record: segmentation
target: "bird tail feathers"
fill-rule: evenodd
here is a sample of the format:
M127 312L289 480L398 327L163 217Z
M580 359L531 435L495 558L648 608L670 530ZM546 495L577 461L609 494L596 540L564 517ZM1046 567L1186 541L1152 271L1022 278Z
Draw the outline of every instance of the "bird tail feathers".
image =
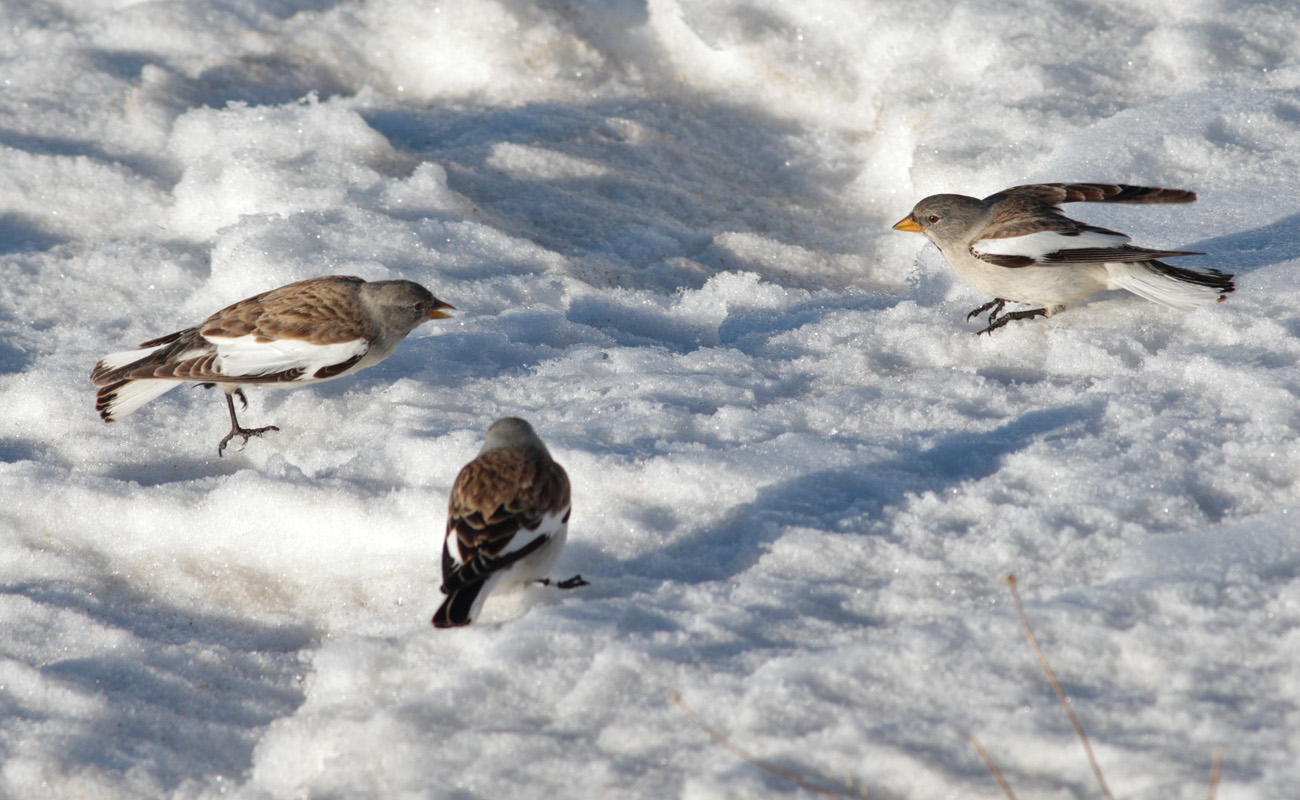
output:
M105 422L116 421L129 415L156 398L179 385L176 381L164 380L141 379L120 381L103 386L97 394L96 409Z
M432 624L439 628L461 627L468 625L476 618L487 596L487 581L482 581L466 585L451 592L438 609L432 619Z
M140 348L112 353L103 357L95 366L91 375L92 382L97 386L106 386L112 383L119 382L123 376L115 373L125 372L124 368L134 366L145 360L159 350L167 346L171 342L164 342L153 346L144 346Z
M1110 262L1105 265L1114 288L1124 289L1153 302L1180 310L1190 310L1209 302L1223 299L1236 289L1231 276L1214 269L1199 271L1177 267L1155 260L1137 262Z

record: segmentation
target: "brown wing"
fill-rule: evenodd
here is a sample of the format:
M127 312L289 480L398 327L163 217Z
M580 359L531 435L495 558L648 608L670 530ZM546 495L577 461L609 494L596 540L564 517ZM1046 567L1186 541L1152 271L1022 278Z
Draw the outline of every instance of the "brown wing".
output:
M1037 184L1009 188L984 200L992 203L988 223L972 241L1011 238L1049 231L1062 237L1060 250L1038 256L971 252L976 258L1000 266L1012 268L1051 264L1145 261L1160 258L1202 254L1189 251L1151 250L1123 244L1129 237L1123 233L1071 219L1062 213L1058 205L1065 202L1100 202L1155 203L1189 202L1195 199L1195 193L1183 190L1121 185L1085 184ZM1109 247L1071 247L1068 242L1086 232L1116 237L1116 245Z
M1060 211L1059 204L1071 202L1097 202L1141 204L1188 203L1196 200L1196 193L1187 190L1127 185L1051 183L1016 186L991 195L982 201L993 206L988 225L975 239L1009 238L1045 231L1053 231L1069 237L1085 231L1127 238L1123 233L1070 219ZM1166 257L1183 253L1166 253Z
M491 558L505 549L515 534L522 529L535 530L545 515L560 512L570 504L569 482L565 471L544 453L522 448L504 448L484 453L462 469L453 486L449 504L448 531L455 530L462 561L467 561L477 555Z
M1053 206L1071 202L1096 202L1146 204L1186 203L1197 200L1196 193L1188 190L1117 184L1101 184L1085 183L1077 184L1051 183L1023 185L1009 188L985 198L985 202L996 202L1006 197L1018 197Z
M218 352L205 337L232 338L252 334L261 342L283 339L305 340L324 345L371 338L376 334L374 325L363 312L357 300L357 288L365 281L352 276L327 276L293 283L238 302L212 315L198 326L173 333L141 344L139 348L160 347L157 351L139 361L114 369L97 365L90 376L95 386L102 386L135 379L165 379L206 382L271 383L296 381L304 375L305 369L296 368L274 373L234 376L217 372L214 367ZM364 356L363 352L348 360L316 370L313 377L322 379L332 377L347 370Z
M214 314L198 326L200 335L231 338L253 334L259 342L279 339L297 339L325 345L361 339L371 340L379 333L360 305L357 290L364 282L361 278L350 276L327 276L293 283L238 302Z
M1057 208L1033 197L1021 196L1007 196L996 202L991 211L987 224L973 240L978 241L987 239L1012 238L1047 231L1051 231L1064 236L1076 236L1085 231L1099 233L1128 239L1128 235L1068 218Z

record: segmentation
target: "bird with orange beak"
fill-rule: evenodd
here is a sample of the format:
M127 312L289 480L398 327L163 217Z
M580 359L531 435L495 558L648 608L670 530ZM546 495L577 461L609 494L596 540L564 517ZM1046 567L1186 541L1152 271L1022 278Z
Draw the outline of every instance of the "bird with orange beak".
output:
M982 199L952 194L931 195L918 202L910 214L892 226L896 230L923 234L936 245L961 280L995 299L968 314L967 320L989 311L988 326L978 333L989 333L1015 320L1051 315L1102 290L1123 289L1158 304L1187 311L1210 301L1221 300L1235 288L1231 276L1214 269L1194 270L1171 266L1156 259L1204 254L1195 252L1149 249L1129 245L1128 235L1067 218L1058 207L1066 202L1095 202L1137 204L1189 203L1196 199L1195 192L1155 187L1102 184L1035 184L1008 188ZM1038 307L1000 314L1009 301Z

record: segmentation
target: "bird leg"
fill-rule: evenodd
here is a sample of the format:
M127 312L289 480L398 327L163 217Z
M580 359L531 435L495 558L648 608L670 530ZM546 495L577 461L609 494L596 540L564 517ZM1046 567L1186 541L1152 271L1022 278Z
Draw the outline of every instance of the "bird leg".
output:
M986 311L990 311L989 318L989 322L992 322L1001 311L1007 301L1005 299L995 298L995 299L968 313L966 319L968 321L978 316Z
M221 441L218 448L218 456L223 457L223 452L230 440L237 436L243 437L245 445L249 438L255 436L260 436L267 432L280 430L275 426L268 426L252 429L242 428L238 422L232 397L237 394L246 410L247 400L241 388L237 387L233 391L227 392L225 396L231 421L231 430Z
M558 582L554 582L547 578L539 579L533 582L548 586L554 585L557 589L568 590L591 584L586 581L580 575L576 575L568 579Z
M990 315L990 324L984 329L976 333L976 335L987 334L991 334L992 331L1004 326L1011 321L1041 317L1047 317L1047 308L1040 308L1008 313L994 320L992 315Z

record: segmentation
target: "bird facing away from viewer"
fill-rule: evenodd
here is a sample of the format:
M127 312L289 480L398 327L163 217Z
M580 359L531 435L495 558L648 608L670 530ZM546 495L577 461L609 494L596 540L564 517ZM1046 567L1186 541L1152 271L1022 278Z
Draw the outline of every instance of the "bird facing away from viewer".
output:
M258 436L279 428L272 426L250 429L239 426L232 397L237 395L246 409L242 385L255 384L292 388L348 375L384 361L413 329L426 320L449 317L443 309L453 309L418 284L407 280L369 281L350 276L324 276L293 283L241 301L213 314L200 324L141 344L137 349L109 354L97 363L90 378L98 388L96 408L106 422L117 421L185 381L223 388L232 426L218 446L219 457L232 438Z
M529 423L520 418L501 418L488 427L484 445L475 459L461 469L452 487L442 559L442 592L447 596L431 620L439 628L466 626L478 617L486 598L495 590L533 581L551 584L545 577L555 564L565 544L571 508L569 479L563 468L555 462ZM579 575L554 585L567 590L587 584Z
M978 333L989 333L1013 320L1052 315L1102 290L1124 289L1153 302L1185 311L1214 300L1222 301L1235 288L1231 276L1214 269L1192 270L1171 266L1156 259L1204 253L1140 248L1128 244L1128 235L1067 218L1060 210L1060 204L1070 202L1097 202L1139 204L1190 203L1197 198L1192 191L1141 186L1098 184L1035 184L1008 188L983 199L945 193L927 197L916 204L911 213L893 226L896 230L921 233L936 244L960 279L995 299L967 315L968 320L988 310L988 326ZM1008 300L1041 307L999 315Z

